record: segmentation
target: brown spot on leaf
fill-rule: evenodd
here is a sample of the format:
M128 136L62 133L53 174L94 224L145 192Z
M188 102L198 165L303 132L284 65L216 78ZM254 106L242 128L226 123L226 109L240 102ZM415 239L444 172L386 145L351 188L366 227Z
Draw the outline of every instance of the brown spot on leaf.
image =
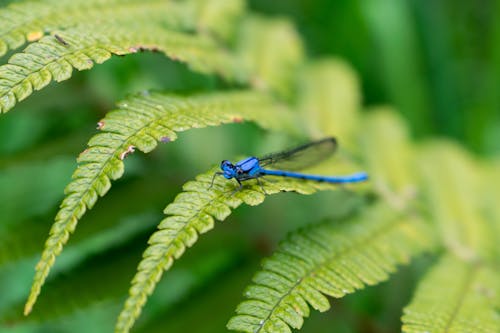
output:
M124 160L125 156L126 157L131 153L135 152L135 146L131 145L129 145L125 151L120 154L120 160Z
M83 155L87 153L88 152L88 148L84 150L79 154L79 158Z
M102 121L102 120L98 122L97 125L97 130L101 130L103 129L105 124L104 121Z

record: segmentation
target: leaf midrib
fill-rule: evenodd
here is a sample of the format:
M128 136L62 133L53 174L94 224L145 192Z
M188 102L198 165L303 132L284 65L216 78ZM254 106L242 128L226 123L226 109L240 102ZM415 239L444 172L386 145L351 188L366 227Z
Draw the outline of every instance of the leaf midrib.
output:
M458 315L467 297L469 289L473 284L473 282L478 273L479 269L478 265L469 264L467 268L466 275L465 279L460 289L459 296L457 302L452 311L448 321L447 321L443 332L448 333L452 327L455 319Z

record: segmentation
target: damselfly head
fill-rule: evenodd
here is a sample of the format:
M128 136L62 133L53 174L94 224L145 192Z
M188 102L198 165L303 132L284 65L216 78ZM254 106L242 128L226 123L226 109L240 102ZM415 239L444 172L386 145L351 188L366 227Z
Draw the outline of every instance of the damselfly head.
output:
M236 172L236 168L234 164L227 160L223 160L220 167L223 172L223 176L227 179L230 179L234 177Z

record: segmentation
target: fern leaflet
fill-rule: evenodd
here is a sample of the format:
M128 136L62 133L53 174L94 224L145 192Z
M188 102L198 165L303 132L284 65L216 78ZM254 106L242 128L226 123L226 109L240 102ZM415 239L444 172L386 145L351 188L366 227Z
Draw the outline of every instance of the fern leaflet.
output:
M116 332L128 332L138 317L148 297L153 291L164 271L169 269L173 263L174 259L178 259L184 252L186 248L191 246L198 240L198 235L211 230L214 226L214 220L222 221L230 215L232 210L236 208L244 202L249 205L257 205L263 202L265 197L263 189L267 195L287 191L293 191L303 194L310 194L320 190L337 189L337 185L280 178L271 182L262 181L261 186L256 182L252 184L246 184L241 191L236 191L238 187L235 183L219 177L215 178L213 187L209 190L216 168L196 177L195 181L186 183L183 187L183 192L177 196L174 202L167 206L164 212L168 215L159 225L158 230L150 237L149 246L143 254L143 258L138 267L138 271L133 279L130 294L120 315L116 327Z
M239 25L236 23L240 20L245 9L246 2L243 0L192 0L190 1L194 7L194 16L198 18L196 24L199 31L204 32L212 32L225 39L229 39L234 33L235 28Z
M353 142L353 138L360 121L360 107L359 84L356 76L352 69L343 62L337 59L326 59L316 61L306 67L300 81L300 109L303 115L308 119L307 128L309 133L316 137L335 136L342 143L342 147L347 147L349 151L353 151L358 148L358 144Z
M432 332L451 332L464 333L468 332L483 333L495 333L500 331L500 315L495 303L500 299L500 273L483 263L474 263L461 260L451 255L445 255L427 275L421 283L410 305L404 310L403 323L403 332L411 333Z
M498 247L498 242L495 230L497 222L493 219L488 219L483 212L485 201L481 194L482 193L480 177L482 171L479 164L464 150L453 144L445 142L435 142L423 148L418 158L423 184L432 216L435 220L447 248L458 257L469 260L490 260Z
M421 219L409 214L400 215L382 204L367 210L356 220L344 223L328 222L310 227L292 234L281 245L272 257L264 261L262 270L254 276L252 285L247 288L245 295L248 300L241 303L237 308L237 314L228 323L228 329L246 332L291 332L291 327L298 329L303 325L303 317L309 316L309 303L315 310L326 311L330 306L328 300L324 295L339 298L367 285L373 285L388 279L388 273L395 272L397 264L407 263L412 256L433 248L434 244L432 230Z
M362 151L368 167L368 171L380 194L400 207L406 204L402 199L408 199L416 190L415 173L415 150L410 141L407 128L401 117L391 110L386 108L381 108L369 113L365 119L363 125Z
M123 159L136 148L144 152L149 152L155 148L158 142L168 142L177 139L176 132L197 128L247 120L252 120L264 127L290 131L294 128L292 116L283 109L276 106L270 98L263 94L242 91L185 97L158 93L145 93L131 98L121 103L118 110L110 113L98 124L104 132L93 137L89 143L89 148L82 153L78 160L79 165L73 176L73 180L65 189L66 196L56 217L40 260L37 266L32 289L25 308L25 313L29 313L54 262L56 256L60 254L71 233L75 230L77 222L89 208L93 206L100 196L105 195L111 186L111 181L120 178L124 171Z
M287 20L272 20L255 17L243 21L239 39L238 52L241 59L241 65L245 67L248 73L252 73L250 80L257 89L268 90L278 94L283 97L291 98L296 81L296 73L303 60L303 46L293 26Z

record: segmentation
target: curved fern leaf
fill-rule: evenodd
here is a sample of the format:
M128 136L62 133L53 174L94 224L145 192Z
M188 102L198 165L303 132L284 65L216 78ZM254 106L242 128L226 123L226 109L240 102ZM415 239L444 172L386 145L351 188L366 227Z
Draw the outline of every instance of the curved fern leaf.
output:
M241 17L245 8L245 1L241 0L192 0L190 1L194 7L195 17L197 17L197 29L203 32L212 31L217 35L225 39L229 39L233 34L238 21Z
M410 142L407 128L401 117L396 114L393 110L386 108L380 108L369 113L366 117L363 124L362 151L371 179L374 183L377 190L384 198L392 203L396 207L406 207L408 199L414 197L417 189L415 178L415 157L414 148Z
M308 132L314 137L334 136L341 142L343 147L351 151L359 146L353 139L360 122L360 113L361 101L359 83L354 70L341 60L333 58L327 58L322 60L314 62L306 67L300 81L300 108L305 119L308 119L307 126Z
M482 211L485 217L487 216L492 225L492 230L491 234L495 237L494 242L499 245L500 241L500 210L498 206L498 199L500 196L500 187L497 185L500 184L500 175L498 171L500 168L500 160L498 159L495 161L489 161L482 165L482 173L480 178L481 182L481 188L478 194L478 199L482 204ZM500 258L500 247L496 246L492 249L491 258ZM499 299L499 305L500 303L500 297Z
M238 50L242 64L253 75L250 80L256 88L273 92L278 94L283 97L290 98L295 87L297 80L296 76L304 56L302 43L296 31L289 21L282 19L275 19L271 20L257 17L253 17L244 21L242 25L241 32L238 39L239 43Z
M143 1L139 0L65 0L61 1L26 1L12 4L0 10L0 56L4 55L9 49L14 49L23 45L26 41L32 42L57 29L63 29L84 23L105 24L131 21L138 17L147 17L154 19L162 17L168 28L185 31L192 31L197 28L227 35L231 33L231 29L235 26L232 22L243 12L243 2L238 0L228 1L213 0L209 1L186 1L182 2L158 0ZM218 20L214 20L216 12Z
M311 194L319 190L337 189L337 185L280 178L269 181L261 180L261 185L257 182L246 184L241 191L237 191L238 185L221 177L215 177L211 190L209 190L214 173L218 170L214 168L208 172L197 177L195 181L188 182L183 187L183 192L177 196L173 203L169 204L164 211L168 216L159 225L158 230L150 237L149 246L144 253L142 261L138 264L138 271L133 279L129 297L118 319L115 331L120 333L128 332L138 317L148 297L153 291L164 271L169 269L175 260L183 254L187 247L191 247L198 240L198 235L213 229L215 220L221 221L227 218L233 210L243 203L250 205L257 205L263 202L265 194L273 194L288 191L292 191L304 194Z
M500 314L496 306L500 296L500 273L484 264L467 262L447 254L440 260L435 267L431 270L420 284L410 305L404 311L402 332L412 333L433 332L448 332L465 333L469 332L482 333L493 333L500 332Z
M496 232L497 228L494 224L499 224L493 218L489 219L484 213L485 201L482 195L483 191L481 187L481 176L483 172L481 165L474 160L471 155L457 145L447 142L434 142L423 148L418 158L419 168L426 197L433 217L436 222L445 245L452 253L461 258L471 260L488 260L493 259L498 247L498 241Z
M149 152L155 148L158 142L170 142L177 138L176 132L197 128L247 120L252 120L264 127L291 131L294 126L292 116L283 109L276 106L270 98L263 94L248 92L229 92L186 97L157 93L147 93L133 97L121 103L119 110L110 113L98 124L104 132L93 137L89 143L89 147L78 158L79 165L72 177L72 181L65 189L66 196L56 217L40 260L37 266L32 289L25 308L25 313L29 313L57 256L87 209L91 208L100 196L105 195L111 186L111 181L120 178L124 171L123 159L136 148L144 152Z
M155 21L148 17L143 20L135 18L126 24L96 26L92 25L82 25L62 32L58 32L57 37L47 36L35 43L30 44L23 52L13 55L9 60L8 64L0 66L0 112L7 112L18 102L32 94L33 90L40 90L53 80L59 82L71 78L73 68L84 70L92 68L95 63L101 63L110 58L112 54L123 55L145 50L161 51L171 58L185 62L193 69L204 72L217 72L223 75L230 76L233 71L233 59L226 53L222 51L207 37L198 36L167 30L162 25L162 21Z
M325 295L339 298L367 285L373 285L388 279L388 273L395 272L397 264L407 263L412 256L433 248L434 243L432 231L422 220L409 214L402 215L384 206L376 206L367 210L357 220L344 223L330 222L319 224L291 234L280 246L274 255L263 262L263 269L254 276L252 285L248 287L245 293L247 300L239 304L236 311L237 315L229 320L228 329L246 332L291 332L291 328L300 329L303 323L303 318L309 315L309 303L315 310L326 311L331 306Z

